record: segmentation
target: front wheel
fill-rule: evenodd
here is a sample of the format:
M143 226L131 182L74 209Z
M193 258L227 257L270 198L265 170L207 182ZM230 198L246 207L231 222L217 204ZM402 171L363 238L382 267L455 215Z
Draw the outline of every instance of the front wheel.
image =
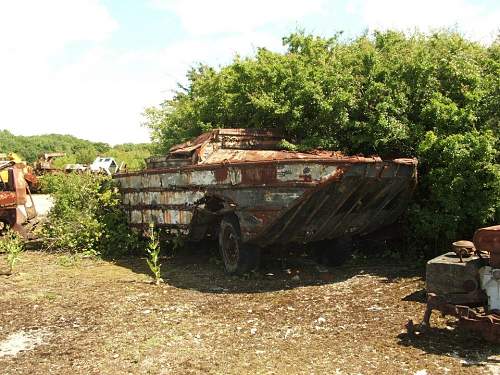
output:
M239 223L236 216L227 216L221 220L219 232L219 247L226 271L229 274L243 274L257 268L259 260L259 249L253 248L248 245L242 243Z

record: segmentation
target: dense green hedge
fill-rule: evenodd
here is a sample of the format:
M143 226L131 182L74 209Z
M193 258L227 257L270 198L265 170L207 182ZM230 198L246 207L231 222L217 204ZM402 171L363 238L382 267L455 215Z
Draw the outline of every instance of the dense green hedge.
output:
M300 148L319 148L339 150L349 153L378 154L384 157L401 156L417 156L420 160L420 185L410 210L408 236L435 252L450 240L462 237L470 238L475 228L500 221L500 172L498 151L500 127L500 41L486 47L451 32L442 32L430 35L417 34L409 35L388 31L346 41L337 36L327 39L298 32L284 38L286 53L278 53L259 48L254 58L235 58L232 63L218 69L201 65L188 72L189 84L160 106L147 109L145 114L157 152L164 152L172 145L212 128L225 127L278 128Z
M54 205L49 214L49 219L42 229L42 235L49 249L106 256L120 256L136 251L140 244L138 236L129 230L125 213L120 209L120 196L111 178L106 176L87 174L61 174L57 175L47 175L42 178L43 190L51 194L54 200Z

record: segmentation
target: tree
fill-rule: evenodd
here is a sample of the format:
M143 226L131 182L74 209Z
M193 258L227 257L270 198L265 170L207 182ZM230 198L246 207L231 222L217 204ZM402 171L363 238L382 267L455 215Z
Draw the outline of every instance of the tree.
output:
M435 235L446 241L460 237L470 238L475 227L498 221L500 198L498 166L499 161L500 101L500 40L487 47L468 40L453 32L443 31L428 35L417 33L410 35L392 31L363 35L353 40L342 40L340 34L328 39L298 32L283 38L286 53L277 53L261 48L254 57L244 58L236 56L232 63L217 69L201 65L188 71L189 86L178 90L172 99L166 100L158 107L147 108L145 114L156 152L165 152L175 144L214 127L276 128L300 148L318 148L338 150L348 153L378 154L383 157L402 156L417 156L421 158L419 190L412 206L409 233L430 244ZM477 204L462 212L455 208L451 212L445 208L467 199L468 192L481 191L474 198ZM452 176L458 173L462 176L462 185L449 194L442 193L452 181ZM469 169L462 174L456 161L469 156L474 156L475 162L463 164ZM455 218L455 225L449 225L449 214ZM432 217L432 225L422 225ZM447 153L449 146L456 151Z

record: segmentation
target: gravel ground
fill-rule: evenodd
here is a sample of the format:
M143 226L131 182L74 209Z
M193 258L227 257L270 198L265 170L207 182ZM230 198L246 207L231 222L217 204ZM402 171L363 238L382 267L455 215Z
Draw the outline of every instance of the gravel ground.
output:
M0 368L2 374L315 374L500 374L500 349L454 327L454 321L435 315L433 319L434 328L423 336L408 338L403 327L408 318L419 319L424 312L422 270L395 264L354 264L320 273L312 262L293 260L285 271L279 262L269 261L264 269L245 278L227 277L222 271L217 259L205 253L182 254L163 260L164 283L159 286L152 285L143 260L137 258L114 262L73 258L66 255L25 252L14 276L0 276Z

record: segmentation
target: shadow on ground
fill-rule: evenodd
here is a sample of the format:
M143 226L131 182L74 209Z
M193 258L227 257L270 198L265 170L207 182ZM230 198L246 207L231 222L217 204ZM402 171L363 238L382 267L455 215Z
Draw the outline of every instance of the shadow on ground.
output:
M475 367L488 369L494 374L500 373L500 345L489 343L482 339L479 334L461 329L455 326L455 321L452 317L448 322L447 328L440 328L432 327L425 332L419 335L410 335L406 333L401 333L398 337L398 344L405 347L414 347L423 351L427 354L441 355L448 356L460 359L462 367Z
M421 333L415 334L411 334L404 332L398 335L398 344L405 347L414 347L423 351L428 354L442 355L449 356L460 359L463 367L482 367L489 369L494 374L500 373L500 345L490 343L481 338L480 333L466 330L457 326L457 320L453 317L447 317L445 328L432 326ZM414 302L418 302L425 306L426 302L426 292L424 288L413 292L402 298L401 301ZM423 312L413 323L419 324L423 318ZM432 315L439 316L440 312L434 311Z
M403 277L421 277L423 273L422 268L400 263L391 263L383 262L374 258L369 261L354 260L345 266L328 268L320 266L311 256L303 254L290 255L285 258L273 253L263 253L261 261L261 265L258 271L240 276L227 275L223 270L223 266L220 258L214 247L199 246L199 248L183 249L168 257L162 259L162 277L168 284L179 288L211 293L256 293L289 289L312 285L319 285L339 282L361 274L369 274L385 278L384 282L392 282ZM115 264L129 269L136 273L151 275L144 258L128 258L115 261Z

